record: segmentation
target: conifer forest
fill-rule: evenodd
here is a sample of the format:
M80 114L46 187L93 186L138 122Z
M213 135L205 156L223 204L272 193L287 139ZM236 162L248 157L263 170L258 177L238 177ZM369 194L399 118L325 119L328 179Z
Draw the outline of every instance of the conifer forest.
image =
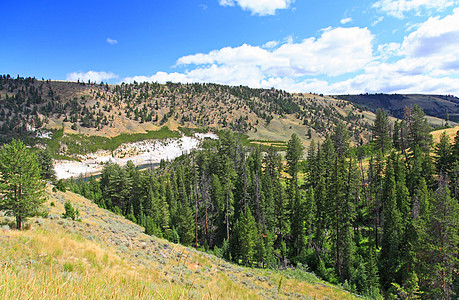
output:
M340 122L322 143L313 143L305 150L295 133L288 142L287 150L282 154L271 148L241 146L236 135L228 131L222 133L219 140L206 140L201 150L192 152L169 162L162 161L158 168L140 172L132 163L122 168L115 164L107 164L99 178L73 180L65 183L71 190L91 199L100 206L122 215L144 227L146 233L162 237L174 242L197 248L242 265L259 268L302 268L313 272L327 281L340 284L346 289L371 298L434 299L450 299L457 295L459 283L458 269L459 187L459 132L453 141L443 133L438 143L433 143L430 127L422 110L416 106L404 109L404 120L392 123L383 110L378 110L372 131L371 143L365 144L352 144L346 126Z

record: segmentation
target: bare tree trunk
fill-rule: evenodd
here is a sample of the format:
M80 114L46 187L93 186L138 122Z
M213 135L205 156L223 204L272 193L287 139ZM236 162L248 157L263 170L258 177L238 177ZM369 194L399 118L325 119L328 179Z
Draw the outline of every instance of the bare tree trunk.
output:
M17 217L16 215L16 229L21 230L22 228L22 217L18 215Z
M228 192L227 190L226 197L226 222L227 236L227 240L229 243L229 197Z

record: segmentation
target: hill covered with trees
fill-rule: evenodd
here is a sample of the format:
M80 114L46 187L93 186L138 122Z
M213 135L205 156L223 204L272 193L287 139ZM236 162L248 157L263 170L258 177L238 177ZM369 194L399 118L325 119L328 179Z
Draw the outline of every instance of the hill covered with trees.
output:
M64 129L64 134L81 134L113 137L123 133L137 133L149 130L157 130L165 125L174 130L179 126L186 128L206 128L227 129L247 134L252 138L263 140L271 138L286 141L294 131L304 143L313 138L323 139L331 132L338 122L343 122L350 131L355 141L368 140L369 128L371 121L351 103L322 95L310 94L293 94L274 89L254 89L242 86L226 86L214 84L140 83L113 85L78 82L61 82L31 78L12 78L8 75L2 75L0 79L0 137L5 142L14 137L34 136L37 129L43 128L54 129Z

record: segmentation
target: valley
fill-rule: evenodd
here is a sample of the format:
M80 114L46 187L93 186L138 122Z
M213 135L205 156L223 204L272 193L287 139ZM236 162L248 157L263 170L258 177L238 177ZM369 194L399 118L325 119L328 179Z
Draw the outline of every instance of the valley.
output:
M205 138L218 139L218 135L211 133L195 133L193 137L183 136L180 138L161 140L147 140L131 143L122 144L114 150L99 150L93 153L77 156L78 161L74 160L58 160L53 164L57 179L62 179L83 177L87 177L91 175L100 174L105 164L110 162L125 166L129 160L134 166L144 168L151 168L159 164L163 160L171 160L188 153L192 150L198 150L200 144Z
M57 293L58 297L75 293L72 276L76 276L88 294L97 293L88 283L101 280L110 272L121 274L133 289L112 292L123 297L140 293L138 298L215 298L236 298L239 292L246 298L283 298L300 297L353 298L355 293L371 299L449 295L454 293L454 272L457 234L459 149L456 123L448 118L449 108L454 115L454 97L435 97L445 102L427 116L417 103L426 106L428 95L364 95L374 105L362 104L360 96L332 96L213 84L139 83L113 85L4 77L0 78L0 138L4 143L0 150L4 172L16 176L22 171L9 173L16 157L26 159L47 183L45 212L36 212L41 217L23 225L33 230L8 233L9 229L21 226L21 218L14 220L10 216L18 213L7 205L16 194L3 198L0 206L6 209L0 220L6 233L5 247L10 247L10 238L20 245L18 255L0 254L13 263L3 281L12 298L27 288L29 295L36 295L38 288L16 279L20 276L36 276L35 271L25 268L20 259L28 260L34 252L59 253L53 257L40 253L35 265L40 275L61 272L64 279L54 280L69 287L68 293ZM44 247L43 240L49 238L50 232L58 232L58 243ZM71 252L70 244L79 249L94 247L103 254L101 258L84 250ZM439 221L446 230L445 244L439 248ZM424 266L431 261L439 263L432 277ZM446 269L444 275L449 284L437 289L440 273ZM400 116L400 103L392 103L395 98L410 101ZM388 100L373 103L374 97ZM109 276L110 287L117 279ZM442 254L449 259L437 261ZM33 281L41 288L44 282ZM31 248L22 240L31 241Z

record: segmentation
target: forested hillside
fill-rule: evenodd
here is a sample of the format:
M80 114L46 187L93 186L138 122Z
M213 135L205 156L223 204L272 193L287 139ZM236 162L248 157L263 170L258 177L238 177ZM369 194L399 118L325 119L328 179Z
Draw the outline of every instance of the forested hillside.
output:
M258 147L244 148L232 133L226 132L218 141L207 141L202 150L185 155L169 163L163 162L158 169L142 172L131 165L122 168L113 164L106 165L100 179L91 178L89 182L81 180L66 183L72 190L91 199L100 206L124 215L145 228L145 232L187 245L204 249L228 260L247 266L262 268L295 267L306 268L329 282L342 284L346 289L371 297L441 299L452 299L458 294L459 162L459 135L451 142L445 133L439 143L433 145L429 126L421 109L417 106L406 110L403 121L392 124L383 110L379 110L373 127L371 144L350 148L350 134L345 124L339 123L323 143L310 145L306 160L302 162L304 148L295 134L289 140L285 158L272 149L264 152Z
M64 134L82 134L112 137L124 133L137 133L159 129L164 125L169 125L170 129L177 130L177 126L225 129L245 133L262 140L267 136L286 141L292 132L297 132L301 140L322 139L331 132L338 122L343 122L350 131L354 141L368 140L370 121L351 103L322 95L308 94L293 94L274 89L254 89L242 86L228 86L213 84L138 83L114 85L77 82L61 82L31 78L12 78L8 75L2 75L0 79L0 136L3 143L14 137L26 137L35 136L36 130L41 128L56 129L64 129ZM269 135L271 130L278 130L267 127L275 119L276 127L286 127Z

